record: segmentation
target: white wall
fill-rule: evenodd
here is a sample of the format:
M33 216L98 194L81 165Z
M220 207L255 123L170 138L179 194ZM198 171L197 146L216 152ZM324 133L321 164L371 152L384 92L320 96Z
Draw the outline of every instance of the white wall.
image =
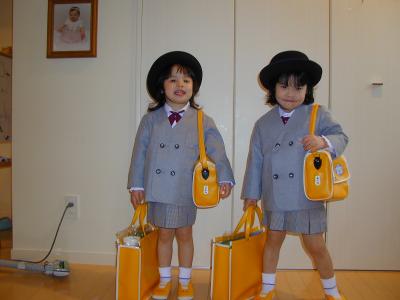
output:
M315 29L315 38L301 48L322 63L326 71L332 65L330 82L322 80L318 96L330 92L334 114L352 138L347 152L353 177L351 195L347 202L332 204L329 209L328 245L340 268L399 268L395 263L400 243L397 232L399 208L395 189L398 169L398 126L392 126L388 135L381 134L389 130L380 118L376 123L376 112L389 111L394 117L397 111L395 79L399 72L397 56L399 47L398 2L387 0L392 6L388 11L374 7L381 1L335 1L331 13L331 40L327 35L328 1L318 1L321 14L301 4L313 5L318 0L302 0L298 11L312 12L306 28L296 22L296 14L288 19L289 10L267 11L275 7L283 7L287 2L278 1L256 2L261 6L258 19L250 19L250 23L260 20L261 25L254 25L265 40L248 42L255 31L246 32L244 23L257 8L239 0L234 1L236 24L232 24L232 3L226 0L226 8L219 2L209 23L204 19L210 11L197 0L195 10L185 1L163 1L120 0L117 5L111 1L99 0L98 58L46 59L47 0L30 1L16 0L14 4L13 137L13 186L14 258L40 259L50 245L64 206L63 197L68 194L80 194L80 220L65 220L56 246L61 256L73 262L113 264L115 259L114 233L129 224L132 211L125 185L136 126L146 106L143 78L152 60L158 55L174 46L168 38L162 41L148 34L161 30L151 18L153 12L160 13L158 4L163 3L171 18L171 24L181 24L175 7L184 8L203 21L193 20L184 15L181 20L196 27L197 36L207 32L223 34L206 48L194 40L188 49L199 55L208 72L215 72L215 77L230 73L232 82L225 78L221 90L218 81L204 81L206 100L200 100L216 119L227 143L228 153L234 157L238 185L234 193L234 205L223 203L228 209L213 212L220 228L229 226L229 220L235 223L240 212L240 178L247 153L244 144L250 133L250 122L242 114L249 96L255 108L249 114L254 116L262 112L262 95L255 82L259 68L275 50L291 47L291 39L280 42L279 32L284 29L285 35L293 39L292 32L302 37L304 27L309 34L314 21L322 25ZM371 90L366 75L383 75L384 86L380 96ZM229 50L223 66L213 64L224 53L211 51L216 48ZM191 32L179 27L169 35L180 34L182 45ZM263 31L264 21L275 16L277 27ZM216 102L210 101L214 89L223 93ZM235 45L230 49L232 25L235 30ZM195 240L202 245L208 245L210 236ZM366 126L376 133L372 138L364 131ZM294 254L301 253L297 246L286 255ZM236 128L241 124L248 128L247 133ZM258 47L267 52L263 61ZM269 40L281 43L270 48ZM208 217L199 217L198 227ZM138 8L145 2L143 16ZM225 106L228 112L221 113L221 104ZM263 20L264 11L272 15ZM389 39L390 52L384 47ZM287 27L278 25L282 18ZM387 172L381 176L379 168ZM370 140L377 142L371 148ZM372 203L367 210L365 203ZM143 29L144 36L137 35ZM206 230L213 226L211 221Z
M3 47L7 47L12 45L12 6L13 0L0 0L0 49Z
M39 259L50 246L64 207L63 196L69 194L80 194L80 220L65 220L55 248L60 249L62 257L76 262L113 264L115 259L114 235L116 231L129 224L132 212L126 188L127 175L136 123L134 103L134 68L137 1L120 0L117 5L111 1L99 1L98 24L98 58L88 58L46 59L46 48L47 0L33 1L15 0L14 11L13 126L13 219L14 223L13 242L13 257Z

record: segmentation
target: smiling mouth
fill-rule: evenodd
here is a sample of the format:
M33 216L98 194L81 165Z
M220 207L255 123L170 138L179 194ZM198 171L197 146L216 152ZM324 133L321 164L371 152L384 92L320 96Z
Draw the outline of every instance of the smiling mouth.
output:
M182 96L186 94L184 91L180 90L177 91L176 90L174 94L178 96Z

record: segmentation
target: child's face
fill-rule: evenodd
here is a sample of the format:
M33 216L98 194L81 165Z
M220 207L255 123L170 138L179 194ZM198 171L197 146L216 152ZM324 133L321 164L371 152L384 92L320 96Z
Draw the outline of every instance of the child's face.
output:
M72 22L77 22L75 21L79 20L80 14L75 10L71 10L69 13L69 17Z
M173 108L177 110L184 107L189 101L193 94L193 81L191 77L186 74L182 73L182 72L177 65L174 65L171 70L170 76L164 81L164 90L166 99L166 103Z
M307 89L307 85L300 86L296 86L293 76L291 76L288 81L287 86L285 83L277 82L275 89L275 97L278 103L283 110L289 112L303 104L305 97Z

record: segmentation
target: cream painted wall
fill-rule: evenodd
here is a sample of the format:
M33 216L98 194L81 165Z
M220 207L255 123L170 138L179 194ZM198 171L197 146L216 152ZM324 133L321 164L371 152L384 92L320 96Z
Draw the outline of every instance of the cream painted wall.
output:
M59 255L73 262L113 264L115 260L114 233L128 224L132 213L125 186L136 125L145 109L142 86L135 88L135 82L143 82L144 74L152 59L159 54L145 37L138 36L149 52L144 61L135 52L143 49L136 44L137 25L142 26L138 9L142 0L120 0L118 5L106 0L99 0L98 57L81 59L46 59L46 36L47 0L33 1L14 0L13 140L13 184L14 258L40 259L50 245L64 206L63 197L67 194L80 194L80 220L64 220L56 247ZM398 228L398 203L394 189L398 165L385 160L385 171L390 170L390 176L380 177L372 170L364 166L380 168L382 144L397 143L385 150L394 158L398 147L398 129L393 126L389 135L381 135L385 128L377 128L379 142L371 149L363 126L371 126L375 110L385 107L377 104L385 102L396 109L395 96L386 98L387 91L394 91L395 82L385 78L383 97L372 94L363 76L372 70L363 60L373 63L381 45L386 44L386 35L379 25L388 23L390 35L398 37L398 23L395 13L399 11L397 2L388 0L393 6L389 19L378 9L356 11L353 17L347 6L362 2L342 0L334 6L330 16L334 30L328 57L325 43L321 49L317 43L309 47L315 49L313 56L327 68L329 59L333 66L330 86L325 78L317 95L325 95L330 87L334 113L352 137L348 152L353 173L352 189L350 201L332 204L329 216L331 229L328 244L339 268L351 268L353 261L358 268L367 267L370 260L373 268L399 268L385 257L396 258L399 249ZM245 73L260 68L254 63L245 66L253 43L245 42L250 38L245 32L236 37L232 63L224 67L240 75L233 78L233 95L236 105L234 129L238 124L247 122L239 113L246 108L247 92ZM243 146L237 147L249 136L227 130L222 133L228 141L228 152L235 158L235 174L242 172L246 153ZM228 209L220 213L224 220L231 218L233 224L240 213L239 189L235 187L233 212ZM322 26L316 30L316 37L323 37L327 30L325 23L327 1L318 1L325 14L317 14ZM386 74L386 70L395 70L394 75L398 74L398 64L394 58L376 68L376 74ZM382 210L382 205L366 209L364 198L373 203L382 193L391 210ZM234 2L236 9L244 8L235 20L236 25L251 7L238 0ZM390 39L394 45L388 55L380 55L380 58L397 57L398 40ZM210 67L216 56L203 50L200 54ZM359 108L368 100L366 96L373 96L366 114L360 114ZM204 102L214 115L220 110L219 103ZM262 101L262 95L258 89L251 101ZM381 236L375 224L381 225L388 230ZM366 42L373 36L379 43L373 43L374 49ZM172 47L168 39L162 46L163 51ZM297 258L289 257L290 252L285 252L293 267ZM361 57L365 47L370 49L369 56ZM370 193L368 188L379 182L379 186ZM364 1L365 5L376 5L378 1ZM360 80L361 86L350 85L355 79ZM145 4L151 10L155 2L149 1ZM230 122L227 114L220 118L225 122ZM148 23L143 29L151 28L151 14ZM368 23L369 18L373 18L378 24ZM285 19L289 24L286 30L296 26ZM206 244L210 241L206 239L195 241ZM264 50L273 52L267 43ZM281 46L291 46L288 40ZM231 82L225 81L227 91ZM362 43L357 44L362 33ZM230 43L229 33L225 42ZM229 97L222 102L229 104ZM251 111L255 115L262 111ZM365 69L358 69L360 63ZM301 253L297 247L294 252ZM284 2L270 1L276 4Z
M3 47L7 47L12 45L12 6L13 0L0 0L0 49Z
M126 187L127 176L134 134L136 129L134 93L135 73L135 49L137 0L120 0L117 5L112 1L99 0L98 25L98 58L80 58L46 59L46 46L47 0L34 1L14 0L14 9L13 131L13 219L14 223L13 242L13 258L40 259L50 246L64 207L64 194L80 194L80 218L76 220L64 220L55 248L60 256L74 262L114 264L115 258L114 236L116 231L129 224L132 211Z

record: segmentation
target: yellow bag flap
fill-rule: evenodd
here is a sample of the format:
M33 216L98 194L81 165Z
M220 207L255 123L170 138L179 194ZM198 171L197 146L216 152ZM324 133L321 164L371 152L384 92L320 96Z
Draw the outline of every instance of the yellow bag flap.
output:
M342 155L333 160L333 167L334 183L340 183L346 181L350 179L350 173L348 167L346 158Z
M192 193L194 204L199 208L209 208L214 207L218 204L220 199L219 194L219 186L217 180L217 173L215 164L207 158L207 162L208 178L206 179L202 176L203 166L201 162L202 161L198 161L195 166L193 174L193 188Z
M311 153L307 153L304 159L304 166L303 175L304 190L306 197L310 200L315 200L317 201L330 199L333 194L333 184L332 161L331 156L329 152L323 150Z

